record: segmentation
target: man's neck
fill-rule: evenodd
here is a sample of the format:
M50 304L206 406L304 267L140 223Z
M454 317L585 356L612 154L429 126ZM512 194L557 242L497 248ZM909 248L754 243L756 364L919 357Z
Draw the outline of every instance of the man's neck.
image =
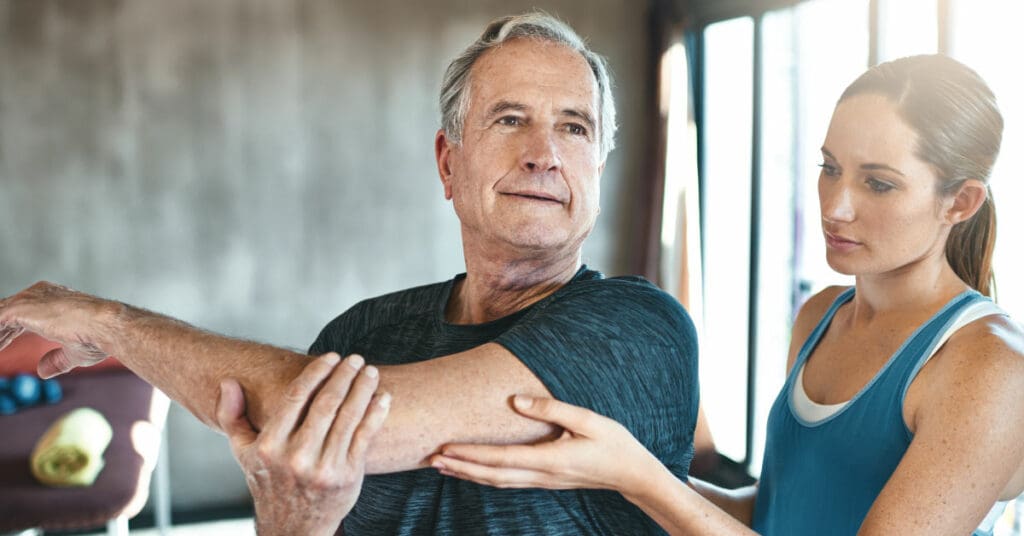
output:
M525 259L490 258L479 256L466 255L467 273L466 278L454 287L446 309L446 320L458 324L477 324L492 321L516 312L548 296L572 280L581 265L581 256L578 249L570 254L554 258L550 257Z

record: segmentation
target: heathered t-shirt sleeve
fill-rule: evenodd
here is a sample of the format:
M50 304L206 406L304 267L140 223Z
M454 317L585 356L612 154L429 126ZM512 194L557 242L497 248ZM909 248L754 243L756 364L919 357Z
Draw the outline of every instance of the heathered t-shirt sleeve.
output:
M576 284L546 303L538 303L529 315L495 341L509 350L534 372L557 399L594 410L621 423L678 476L684 479L692 456L692 443L698 404L696 332L688 314L675 299L642 279L607 279Z

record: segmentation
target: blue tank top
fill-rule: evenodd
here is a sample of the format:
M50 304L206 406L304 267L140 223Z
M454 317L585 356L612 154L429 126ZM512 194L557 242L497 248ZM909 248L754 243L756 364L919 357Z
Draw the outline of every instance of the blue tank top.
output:
M913 437L903 420L903 403L908 386L940 338L962 309L975 301L989 299L970 289L955 297L930 319L915 330L868 383L837 413L816 423L807 422L797 416L791 406L791 394L797 374L823 335L839 307L852 299L855 289L851 287L838 297L823 317L801 349L782 390L770 410L764 459L754 510L753 527L760 534L782 536L856 534L873 503L901 460Z

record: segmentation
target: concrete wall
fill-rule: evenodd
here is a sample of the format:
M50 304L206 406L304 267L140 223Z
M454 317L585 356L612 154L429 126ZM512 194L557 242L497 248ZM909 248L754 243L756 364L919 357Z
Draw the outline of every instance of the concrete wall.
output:
M586 262L613 274L623 272L638 176L643 172L645 84L647 43L645 4L626 0L438 0L423 2L400 0L130 0L6 0L0 4L0 295L9 295L35 281L47 279L163 312L222 333L305 349L326 322L360 299L405 287L445 279L463 269L457 219L443 198L433 159L432 140L438 124L436 92L447 60L477 36L488 19L537 6L566 19L609 59L615 76L622 129L605 173L601 220L584 251ZM177 511L246 502L246 487L223 438L205 429L183 409L174 407L169 424L174 507Z

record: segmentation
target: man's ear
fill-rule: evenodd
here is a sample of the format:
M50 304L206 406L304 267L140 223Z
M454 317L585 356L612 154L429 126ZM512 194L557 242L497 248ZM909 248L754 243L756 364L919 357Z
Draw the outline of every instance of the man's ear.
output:
M439 174L444 190L445 200L452 200L452 172L450 162L451 152L453 148L445 133L444 129L439 129L435 136L435 156Z
M967 179L963 183L953 199L953 203L949 208L946 213L947 220L953 225L970 219L980 208L986 199L988 194L987 187L983 182L975 179Z

